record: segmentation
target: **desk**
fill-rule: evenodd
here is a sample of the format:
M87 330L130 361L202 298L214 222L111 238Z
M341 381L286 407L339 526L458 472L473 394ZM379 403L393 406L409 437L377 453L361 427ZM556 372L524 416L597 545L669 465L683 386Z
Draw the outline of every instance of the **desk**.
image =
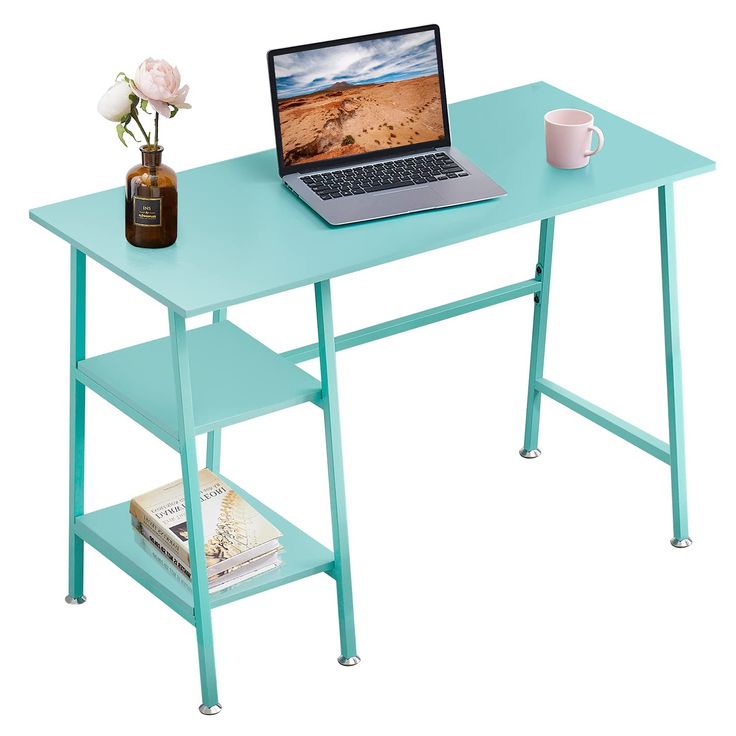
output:
M509 190L508 198L332 229L278 183L275 151L266 151L180 173L180 235L175 247L154 251L135 249L124 241L122 187L31 210L31 218L71 244L69 555L69 603L83 603L83 543L95 548L196 627L203 714L219 712L210 609L313 574L328 573L336 582L342 665L357 664L337 388L336 351L519 297L530 296L535 300L525 434L521 454L526 458L537 457L541 395L549 396L671 466L674 547L688 546L674 231L673 181L714 169L713 162L547 84L538 83L450 105L454 144ZM658 190L669 428L667 443L547 380L543 370L555 216L656 186ZM228 425L308 401L323 410L334 548L330 551L243 490L237 489L283 532L283 566L213 595L207 589L201 511L198 502L196 434L207 433L207 466L219 474L221 430ZM193 575L191 588L175 579L137 543L128 518L128 503L86 513L84 507L85 388L93 390L181 454ZM464 299L335 337L329 281L341 275L537 220L541 222L538 261L530 266L531 278ZM85 356L85 284L87 255L153 297L169 310L169 337L98 356ZM304 285L314 285L318 341L278 355L226 320L226 307ZM589 109L606 135L606 149L583 170L561 171L547 165L544 152L543 113L562 106ZM185 318L212 311L213 324L187 331ZM298 362L320 356L320 382L298 368Z

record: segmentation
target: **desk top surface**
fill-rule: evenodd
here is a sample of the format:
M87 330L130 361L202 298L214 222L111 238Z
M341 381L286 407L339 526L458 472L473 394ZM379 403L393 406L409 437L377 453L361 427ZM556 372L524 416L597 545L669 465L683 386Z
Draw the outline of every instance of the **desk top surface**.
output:
M31 218L169 307L187 317L344 274L665 184L714 169L714 162L545 83L540 82L450 105L453 144L508 191L507 198L340 227L330 227L280 183L273 149L179 173L179 236L175 245L158 251L130 247L124 236L123 187L30 210ZM559 171L546 163L543 127L543 113L561 107L583 108L593 113L606 138L604 150L583 170Z

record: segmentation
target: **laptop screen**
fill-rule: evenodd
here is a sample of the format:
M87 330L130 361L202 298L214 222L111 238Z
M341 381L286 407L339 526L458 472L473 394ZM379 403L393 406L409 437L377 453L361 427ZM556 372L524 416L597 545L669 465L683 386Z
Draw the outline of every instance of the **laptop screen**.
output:
M448 142L441 63L436 26L272 52L269 55L281 170L304 170L336 163L332 159L345 159L377 152L398 151L405 153L431 142L442 146Z

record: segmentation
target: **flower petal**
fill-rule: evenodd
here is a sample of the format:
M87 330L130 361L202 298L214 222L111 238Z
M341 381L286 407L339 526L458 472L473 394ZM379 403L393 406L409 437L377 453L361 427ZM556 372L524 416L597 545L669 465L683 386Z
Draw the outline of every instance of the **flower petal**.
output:
M153 106L156 111L168 119L171 115L170 108L167 104L159 100L149 99L150 104Z
M148 100L148 98L135 84L133 80L131 80L130 85L132 92L140 98L146 100Z
M185 102L189 89L187 84L175 93L172 103L178 107L184 107L186 103Z

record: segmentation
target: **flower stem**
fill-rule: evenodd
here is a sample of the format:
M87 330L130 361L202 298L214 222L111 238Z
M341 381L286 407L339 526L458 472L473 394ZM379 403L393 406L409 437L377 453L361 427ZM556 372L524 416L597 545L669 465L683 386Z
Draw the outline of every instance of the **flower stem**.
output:
M137 114L134 106L131 110L131 115L132 119L136 122L147 144L150 145L150 137L143 127Z
M157 150L158 146L158 139L159 113L156 111L154 121L154 146Z

